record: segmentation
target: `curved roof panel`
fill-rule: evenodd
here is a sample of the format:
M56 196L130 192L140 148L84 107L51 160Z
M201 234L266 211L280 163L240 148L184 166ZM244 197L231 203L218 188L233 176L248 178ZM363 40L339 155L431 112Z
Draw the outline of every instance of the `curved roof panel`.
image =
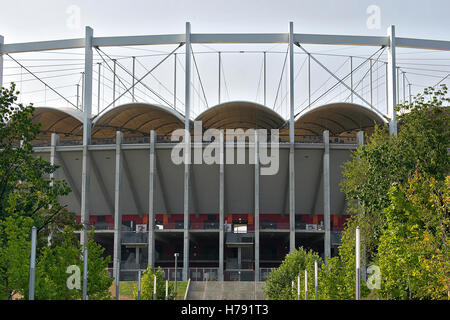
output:
M117 130L123 131L124 136L145 136L149 135L150 130L155 130L158 135L165 135L169 134L174 130L180 128L184 128L184 117L176 111L163 106L143 103L131 103L115 107L94 120L93 124L92 137L97 138L114 138Z
M83 133L82 126L83 128L83 114L79 111L67 108L40 107L36 107L33 114L33 123L41 123L40 132L37 139L49 139L52 132L59 134L61 138L68 137L75 137L73 136L81 137Z
M265 106L255 103L243 101L233 101L220 104L212 107L205 111L196 118L196 121L202 121L202 125L205 130L210 128L221 129L227 129L238 128L247 129L252 128L257 129L261 128L270 129L280 128L284 123L284 119L279 114Z
M324 130L329 130L331 136L336 136L350 134L357 130L369 131L373 128L375 123L380 125L386 123L386 119L377 111L360 105L349 103L332 103L315 108L304 113L298 116L295 123L295 135L322 135Z

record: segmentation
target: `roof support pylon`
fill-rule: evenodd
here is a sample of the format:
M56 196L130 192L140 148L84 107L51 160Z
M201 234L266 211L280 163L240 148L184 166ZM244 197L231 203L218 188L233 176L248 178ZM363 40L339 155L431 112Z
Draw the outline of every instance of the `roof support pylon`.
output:
M388 115L390 119L389 127L389 131L390 135L397 135L397 126L396 117L394 109L397 103L397 89L396 85L397 81L396 76L396 60L395 47L396 43L395 38L395 26L391 25L388 29L389 42L388 59L388 75L387 79L388 85Z
M289 132L290 151L289 156L289 208L290 234L289 238L290 248L291 253L295 248L295 177L294 154L294 141L295 143L294 128L295 125L294 120L295 116L294 111L294 76L294 31L293 22L290 22L289 27L289 82L290 104Z

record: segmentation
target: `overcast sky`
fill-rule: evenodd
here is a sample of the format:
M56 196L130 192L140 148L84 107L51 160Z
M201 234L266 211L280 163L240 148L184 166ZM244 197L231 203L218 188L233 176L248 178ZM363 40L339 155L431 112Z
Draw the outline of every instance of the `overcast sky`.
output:
M84 37L85 25L94 28L94 36L136 35L184 33L186 20L191 22L192 33L273 33L288 32L289 21L293 21L296 33L372 35L386 35L388 25L396 25L396 35L402 37L450 40L450 0L405 1L401 0L310 0L146 0L82 0L15 0L2 2L0 9L0 35L5 36L5 43L10 43ZM239 99L262 102L261 75L262 56L240 55L228 55L223 57L224 73L228 82L230 101ZM439 60L440 65L421 65L421 60L412 61L417 55L409 49L398 50L398 61L408 73L408 80L413 83L412 90L414 94L421 91L424 86L434 84L442 78L449 68L444 59ZM286 98L277 112L288 115L287 78L279 82L286 45L282 44L275 49L281 52L268 58L268 106L276 100L277 85L281 85L281 96ZM198 54L197 59L210 106L217 103L217 56ZM31 91L27 99L40 102L60 104L48 90L44 90L38 81L23 82L23 91ZM149 84L156 79L146 79L147 83L160 92L164 91L163 85L169 88L173 85L172 70L173 63L168 61L153 74L162 82ZM306 68L301 69L304 58L299 56L294 64L300 75L296 83L296 103L300 109L305 100ZM316 65L311 68L313 74L312 89L319 96L332 85L334 80L321 87L331 75ZM76 75L71 78L62 79L49 77L46 81L53 86L66 86L60 92L76 101L75 88L80 76ZM378 49L373 47L331 48L323 45L319 52L339 53L369 57ZM123 64L130 68L131 56L146 53L123 48L103 48L111 55L127 55L130 59L122 60ZM23 69L11 69L14 64L6 59L5 81L20 81ZM193 95L194 113L200 113L203 108L198 80L194 74L193 79L197 91ZM337 71L343 60L320 57L332 70ZM103 86L101 108L110 103L111 90ZM375 98L380 101L381 111L385 106L382 78ZM162 57L138 59L148 69ZM426 52L428 58L449 58L448 52ZM422 78L425 71L416 68L437 68L430 77ZM183 83L178 83L178 98L183 96ZM142 75L147 71L139 65L135 74ZM157 46L160 51L169 52L172 48ZM348 74L348 66L344 66L339 75ZM205 50L206 46L199 45L194 50ZM166 99L171 101L170 92L166 89ZM345 93L338 99L346 97L345 88L337 88ZM179 68L183 68L183 59L180 58ZM40 96L36 97L36 89L41 89ZM275 46L266 46L261 50L267 50ZM34 57L49 58L41 54ZM381 59L387 58L384 51ZM94 102L97 93L94 89Z
M371 34L384 35L389 24L396 24L398 36L450 40L450 20L448 16L450 9L450 0L407 1L399 0L395 1L391 0L378 1L372 0L226 0L118 0L87 0L81 1L71 0L15 0L2 2L0 13L0 34L4 35L7 43L83 36L85 24L93 27L96 36L171 33L180 33L184 31L185 21L191 21L193 32L285 32L288 28L288 21L294 21L295 31L301 33ZM377 5L380 9L380 29L368 29L366 23L369 16L366 11L370 5ZM71 5L80 7L80 23L78 29L68 22L71 12L67 12Z

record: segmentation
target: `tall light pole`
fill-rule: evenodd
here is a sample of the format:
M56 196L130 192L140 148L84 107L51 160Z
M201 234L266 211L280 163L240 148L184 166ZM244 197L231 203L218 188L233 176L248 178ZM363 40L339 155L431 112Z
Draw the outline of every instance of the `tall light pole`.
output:
M175 298L176 300L177 290L177 259L179 255L179 253L174 253L175 261L175 284L174 288L175 292Z

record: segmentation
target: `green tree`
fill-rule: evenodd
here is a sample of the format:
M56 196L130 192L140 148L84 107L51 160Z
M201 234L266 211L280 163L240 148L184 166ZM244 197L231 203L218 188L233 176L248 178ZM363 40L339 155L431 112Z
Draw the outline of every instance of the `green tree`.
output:
M157 300L165 300L166 281L164 279L164 271L158 267L158 268L155 272L150 265L147 269L142 272L141 281L141 300L153 300L154 286L154 279L156 276L156 294ZM169 282L168 287L168 300L175 300L176 295L174 287L174 284ZM133 294L135 299L139 298L138 297L138 289L136 284L134 288Z
M0 87L0 299L12 299L14 296L28 298L28 289L31 226L37 226L36 288L35 297L39 299L70 299L78 297L75 292L68 293L65 287L68 274L65 274L66 268L72 264L82 266L80 246L74 232L82 227L76 223L74 213L69 212L59 202L60 197L68 195L71 190L67 183L63 180L50 179L49 176L58 168L33 153L32 141L36 139L40 125L33 123L32 118L34 109L32 105L17 104L17 93L13 83L9 89ZM107 278L106 269L109 258L101 258L103 249L91 240L88 244L90 250L88 275L90 274L88 292L93 299L108 298L105 289L113 281ZM47 239L51 236L50 246Z
M30 249L29 235L33 222L30 217L15 217L10 216L0 221L0 236L3 245L0 248L0 271L0 299L3 300L8 300L12 299L14 295L21 296L27 296L28 288Z
M266 281L263 290L268 300L290 300L297 299L297 276L300 276L301 284L301 298L304 299L304 270L307 270L308 278L308 299L313 298L315 293L314 274L314 261L317 261L320 270L322 267L322 260L318 254L311 250L307 251L302 246L287 254L280 267L272 269L267 280ZM294 282L294 287L292 287L292 282Z
M395 183L405 184L416 172L434 177L442 182L449 170L449 156L447 150L450 142L449 127L449 110L444 105L449 103L446 86L444 85L437 89L431 87L424 90L424 94L416 96L413 102L400 104L395 108L398 114L399 128L398 136L390 138L385 127L375 127L374 133L368 139L368 143L358 148L352 156L352 160L345 163L343 167L343 180L341 184L351 211L357 215L357 223L348 226L355 228L359 224L367 255L367 259L371 260L375 259L380 236L386 226L386 219L384 211L389 205L388 191L391 185Z
M443 207L442 187L440 192L428 190L424 187L424 183L442 186L449 171L449 157L448 150L450 139L447 88L443 84L439 89L428 88L412 102L398 105L395 109L398 113L399 127L398 136L389 137L386 128L376 127L367 144L357 149L350 161L344 164L343 171L342 191L345 192L350 209L356 215L346 225L339 251L340 269L347 264L345 287L349 288L354 282L354 267L350 268L354 255L354 239L356 225L361 228L362 250L366 252L366 261L380 264L384 288L378 293L385 298L432 298L443 297L447 292L443 283L448 286L444 280L443 265L439 263L446 254L447 229L443 228L444 215L439 212ZM434 235L438 224L425 228L426 222L435 221L436 217L440 217L440 237ZM440 280L432 280L430 271L439 269ZM413 207L416 213L415 219L405 218L405 212L410 212ZM430 207L424 204L434 202L436 206ZM411 195L421 190L420 197ZM397 223L403 214L403 223ZM439 200L433 200L441 193Z
M387 227L381 236L378 251L377 262L382 272L382 286L380 292L382 297L392 299L447 299L450 294L450 264L448 231L450 224L448 211L450 192L450 177L447 177L445 185L432 178L427 178L417 174L404 185L395 185L391 187L389 193L390 204L386 211Z
M80 269L81 285L84 267L83 258L83 248L80 244L72 229L66 226L61 234L62 241L56 245L43 248L37 268L36 273L36 291L35 295L36 299L65 300L82 299L82 286L78 289L69 289L67 285L67 280L70 275L67 272L67 268L72 265L78 266ZM89 232L89 239L87 244L88 252L87 294L90 300L99 300L110 299L111 295L109 289L114 279L108 277L107 269L109 261L109 257L102 257L104 249L93 240L93 232Z

